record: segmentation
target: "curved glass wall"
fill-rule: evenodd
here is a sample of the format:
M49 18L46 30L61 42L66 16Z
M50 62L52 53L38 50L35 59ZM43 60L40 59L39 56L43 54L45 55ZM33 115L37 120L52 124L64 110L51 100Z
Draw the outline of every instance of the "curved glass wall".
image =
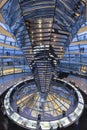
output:
M77 74L87 75L87 28L86 30L87 26L87 21L82 27L82 29L81 27L82 32L80 31L81 32L77 34L70 45L67 49L63 59L60 61L60 65L58 67L61 69L66 70L70 72L79 73Z
M11 74L19 73L24 72L30 72L29 67L28 68L27 62L26 62L22 52L21 51L18 47L18 46L14 39L10 37L8 37L4 35L0 34L0 76ZM83 32L79 34L77 34L70 45L67 49L63 59L60 61L60 65L58 65L58 70L59 68L64 70L64 71L66 70L70 72L71 71L82 74L87 75L87 59L86 61L87 57L87 32L86 30L83 34ZM81 27L85 27L85 31L87 27L87 22ZM4 26L4 25L2 27L6 28ZM2 25L1 23L0 26Z
M22 52L21 51L18 47L17 43L15 41L12 37L8 37L0 33L0 76L11 74L19 73L30 72L29 68L25 59ZM0 27L6 30L6 27L1 23L0 22Z

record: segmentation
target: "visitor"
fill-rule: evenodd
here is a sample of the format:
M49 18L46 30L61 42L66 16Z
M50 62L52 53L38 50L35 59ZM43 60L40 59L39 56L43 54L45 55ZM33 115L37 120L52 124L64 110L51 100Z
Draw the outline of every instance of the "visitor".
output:
M53 130L53 127L51 125L50 130Z
M18 114L20 109L18 105L17 110L17 112Z
M66 116L66 112L64 110L62 112L64 118Z
M38 121L41 121L41 114L38 114Z

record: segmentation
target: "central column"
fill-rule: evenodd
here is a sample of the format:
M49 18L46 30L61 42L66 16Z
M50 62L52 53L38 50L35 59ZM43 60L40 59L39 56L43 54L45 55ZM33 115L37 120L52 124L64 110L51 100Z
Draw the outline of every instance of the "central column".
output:
M50 85L53 72L54 68L53 66L54 66L53 60L55 57L56 56L52 55L51 48L52 48L51 44L52 30L53 18L46 18L42 19L39 19L26 21L26 25L28 29L28 32L30 37L30 41L32 45L32 52L34 59L34 61L33 59L30 65L32 66L32 70L35 80L37 88L40 94L40 99L42 103L43 105L43 103L46 99L49 91L50 91Z

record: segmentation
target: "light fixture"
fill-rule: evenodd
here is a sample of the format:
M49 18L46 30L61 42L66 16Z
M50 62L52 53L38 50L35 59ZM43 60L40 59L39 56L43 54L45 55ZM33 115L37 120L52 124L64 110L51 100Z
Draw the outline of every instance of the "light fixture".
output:
M42 36L42 34L39 35Z
M53 24L49 24L49 27L53 26L51 25Z
M80 14L79 13L75 13L76 16L80 16Z
M56 38L55 34L54 37L55 38Z
M40 40L42 40L42 37L40 37Z
M32 42L34 41L33 39Z
M53 39L54 42L57 40Z
M41 26L43 25L39 24L39 28L43 27Z
M37 21L39 22L40 25L42 22L42 20Z

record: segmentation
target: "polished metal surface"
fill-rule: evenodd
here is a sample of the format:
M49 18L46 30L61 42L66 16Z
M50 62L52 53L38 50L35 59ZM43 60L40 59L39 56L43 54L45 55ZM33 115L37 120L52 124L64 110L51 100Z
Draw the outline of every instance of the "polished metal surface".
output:
M69 44L76 33L82 24L85 20L86 9L86 5L85 1L81 0L70 0L72 1L66 0L67 1L61 0L40 0L28 0L8 0L6 4L3 6L2 11L3 16L8 27L11 32L16 38L19 45L23 51L24 54L28 62L34 76L38 90L45 99L47 95L47 94L50 90L50 86L52 77L55 72L56 74L56 66L58 65L59 61L63 56L66 48Z
M51 126L54 130L58 128L58 127L60 128L64 127L63 128L67 127L78 120L80 117L83 111L84 107L84 101L82 96L78 89L73 85L66 81L55 78L54 79L53 84L51 84L51 90L48 94L47 96L47 100L43 101L40 101L40 96L36 86L34 80L32 76L29 76L28 78L23 81L21 81L12 87L10 89L7 93L4 99L4 105L6 112L7 116L17 124L25 128L34 130L39 129L38 127L40 126L42 130L50 130ZM37 117L40 116L40 118Z
M2 14L8 29L11 33L12 35L16 37L17 42L19 46L23 52L32 71L32 72L37 90L36 97L39 97L39 100L36 102L41 104L42 112L46 107L45 105L47 101L48 103L48 97L50 97L55 103L56 98L59 99L58 95L59 97L58 91L56 95L52 94L52 82L53 80L56 76L56 72L57 68L60 63L60 61L63 57L66 49L81 26L85 21L86 19L86 1L84 0L8 0L4 6L2 8ZM82 112L84 107L84 102L82 98L82 100L83 104L79 114L79 108L82 105L79 103L78 102L79 106L75 109L75 113L70 114L70 119L73 121L70 121L66 116L65 120L61 119L65 122L65 127L71 124L79 118ZM14 120L14 116L19 120L20 117L16 113L12 113L14 114L9 116ZM79 93L77 89L75 89L78 96L82 97L80 93ZM33 100L29 106L32 107L33 103L37 101L33 99ZM45 124L42 121L42 125L41 123L43 130ZM30 128L34 127L27 124L28 127ZM11 113L7 109L7 114ZM58 117L57 108L56 114L57 112L56 116ZM51 129L50 128L49 124L47 129ZM36 115L35 120L38 115L37 113ZM6 102L10 101L8 100L6 99ZM52 105L53 108L56 105ZM56 126L54 129L57 128L57 123ZM8 94L8 96L10 92L9 90ZM36 112L39 113L39 110ZM9 104L8 102L8 106L9 108ZM78 112L77 116L76 112ZM43 118L44 122L45 118ZM20 125L20 121L19 121L19 125ZM36 129L36 125L34 128ZM34 88L33 85L32 88ZM54 116L53 113L52 116ZM46 116L47 118L47 113Z

